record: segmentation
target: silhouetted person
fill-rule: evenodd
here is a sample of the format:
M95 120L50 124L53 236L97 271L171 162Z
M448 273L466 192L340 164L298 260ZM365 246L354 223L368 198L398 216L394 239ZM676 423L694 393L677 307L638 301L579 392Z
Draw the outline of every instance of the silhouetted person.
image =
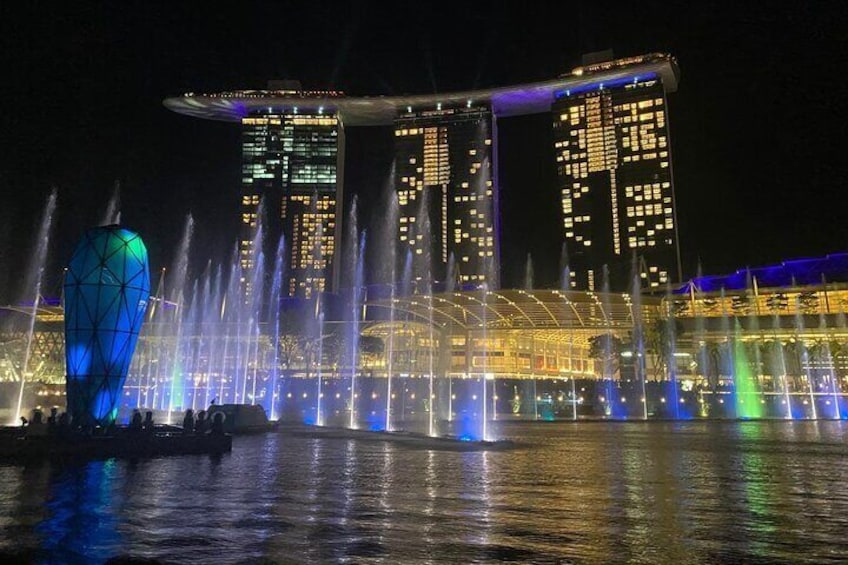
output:
M47 433L47 426L43 419L43 413L39 410L33 410L32 419L27 427L27 435L35 437L38 436L45 436Z
M58 435L63 438L67 438L71 431L71 417L69 413L64 412L59 415L58 422Z
M52 406L50 414L47 421L48 427L48 434L52 436L52 435L56 435L58 426L58 409Z
M187 409L183 421L183 435L187 435L193 433L194 429L194 417L192 409Z
M152 435L154 432L154 426L153 415L152 411L146 411L145 416L143 423L143 431L147 434Z
M143 422L141 414L138 410L134 410L128 429L129 433L134 436L141 434L143 427Z
M195 433L199 435L205 434L207 430L207 425L206 412L202 410L198 412L197 417L194 428Z
M216 412L213 417L213 420L210 429L210 435L224 435L224 428L223 424L224 420L224 414L220 412Z

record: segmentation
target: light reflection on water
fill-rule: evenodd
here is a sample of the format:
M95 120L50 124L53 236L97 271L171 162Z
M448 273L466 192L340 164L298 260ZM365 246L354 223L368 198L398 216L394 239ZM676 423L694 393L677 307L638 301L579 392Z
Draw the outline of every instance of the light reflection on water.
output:
M73 465L0 466L0 559L10 555L48 562L100 562L119 554L177 562L245 563L263 558L271 562L429 563L434 562L567 562L590 563L840 562L848 558L848 491L843 484L848 473L848 426L839 422L594 423L500 424L500 434L527 443L527 449L506 452L460 453L409 450L377 442L296 438L273 434L236 438L232 454L219 459L197 456L132 462L110 461Z

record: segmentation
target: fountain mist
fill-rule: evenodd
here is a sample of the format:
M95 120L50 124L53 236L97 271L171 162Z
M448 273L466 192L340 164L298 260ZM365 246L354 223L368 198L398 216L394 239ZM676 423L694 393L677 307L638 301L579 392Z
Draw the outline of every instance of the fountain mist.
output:
M57 201L57 191L54 187L47 199L38 231L31 263L25 279L23 294L25 303L32 299L32 307L23 362L20 375L20 384L14 420L10 423L15 426L20 419L26 379L30 363L32 351L36 317L41 299L41 292L46 264L51 230L53 224Z

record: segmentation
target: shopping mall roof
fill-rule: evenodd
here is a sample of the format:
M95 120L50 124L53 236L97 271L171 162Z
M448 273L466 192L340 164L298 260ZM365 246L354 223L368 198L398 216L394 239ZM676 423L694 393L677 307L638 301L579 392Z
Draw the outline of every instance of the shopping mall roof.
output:
M578 328L619 329L633 326L637 311L629 294L549 290L512 290L451 292L431 295L414 295L369 301L366 305L371 313L383 318L393 305L396 319L407 319L412 321L429 322L441 327L457 326L469 329L481 328L500 329L561 329ZM656 298L642 297L642 320L648 322L660 301Z
M679 294L688 293L693 286L696 292L710 292L744 290L756 284L759 288L787 288L791 287L821 285L827 283L848 283L848 253L837 253L818 258L807 258L784 261L776 265L740 269L731 274L724 275L702 276L693 279L675 291Z
M555 98L562 93L575 93L654 76L660 76L667 92L676 91L680 71L675 60L671 55L654 53L640 56L603 62L576 68L570 73L552 80L501 87L436 94L350 97L335 91L269 90L242 90L205 94L191 92L164 100L165 107L177 113L199 118L223 121L240 121L243 117L266 108L304 112L337 113L346 126L391 125L397 115L405 112L486 104L490 105L495 115L504 117L547 112Z

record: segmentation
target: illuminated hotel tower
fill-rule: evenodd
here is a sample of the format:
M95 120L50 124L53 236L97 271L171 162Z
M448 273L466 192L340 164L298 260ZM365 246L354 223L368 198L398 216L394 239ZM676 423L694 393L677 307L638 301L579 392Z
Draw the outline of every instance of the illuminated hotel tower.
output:
M414 256L425 254L429 243L434 281L445 281L450 255L454 255L456 282L463 285L482 285L497 286L496 205L493 156L492 115L489 106L474 106L469 103L460 108L442 109L440 105L431 110L414 111L410 108L395 119L395 139L396 187L399 205L399 233L401 257L409 250ZM423 220L422 207L429 216L429 236L420 226Z
M240 254L243 269L251 267L254 260L253 240L256 234L258 206L263 197L269 218L269 232L275 236L282 230L287 242L286 288L289 296L309 298L316 292L327 290L334 286L335 257L340 231L337 227L338 210L341 200L343 161L343 128L337 114L323 111L300 111L294 106L287 108L270 108L257 110L242 118L242 176Z
M666 97L662 77L656 72L641 72L637 69L631 74L590 82L556 92L552 110L558 185L561 196L563 223L571 270L570 287L577 289L601 290L603 265L608 265L612 290L624 290L628 285L634 251L643 288L665 287L667 282L680 280L680 269ZM615 61L582 68L574 73L590 79L593 73L607 72L623 62Z
M601 288L603 264L609 266L614 290L624 287L635 251L645 287L657 287L680 277L665 93L676 90L679 72L675 58L668 54L651 53L622 59L597 61L554 79L502 87L424 95L347 97L334 91L303 91L299 84L281 81L265 90L237 90L214 93L187 93L163 100L171 111L196 118L241 123L243 130L243 174L241 204L241 257L243 266L251 266L258 205L263 198L268 216L283 229L289 243L288 291L291 296L311 296L316 290L337 288L339 233L344 138L343 127L394 126L396 187L400 209L399 228L400 262L408 255L432 260L434 280L444 282L453 257L455 282L470 286L498 287L498 246L497 119L552 111L564 234L570 256L571 288ZM413 276L422 278L425 272L413 263Z

